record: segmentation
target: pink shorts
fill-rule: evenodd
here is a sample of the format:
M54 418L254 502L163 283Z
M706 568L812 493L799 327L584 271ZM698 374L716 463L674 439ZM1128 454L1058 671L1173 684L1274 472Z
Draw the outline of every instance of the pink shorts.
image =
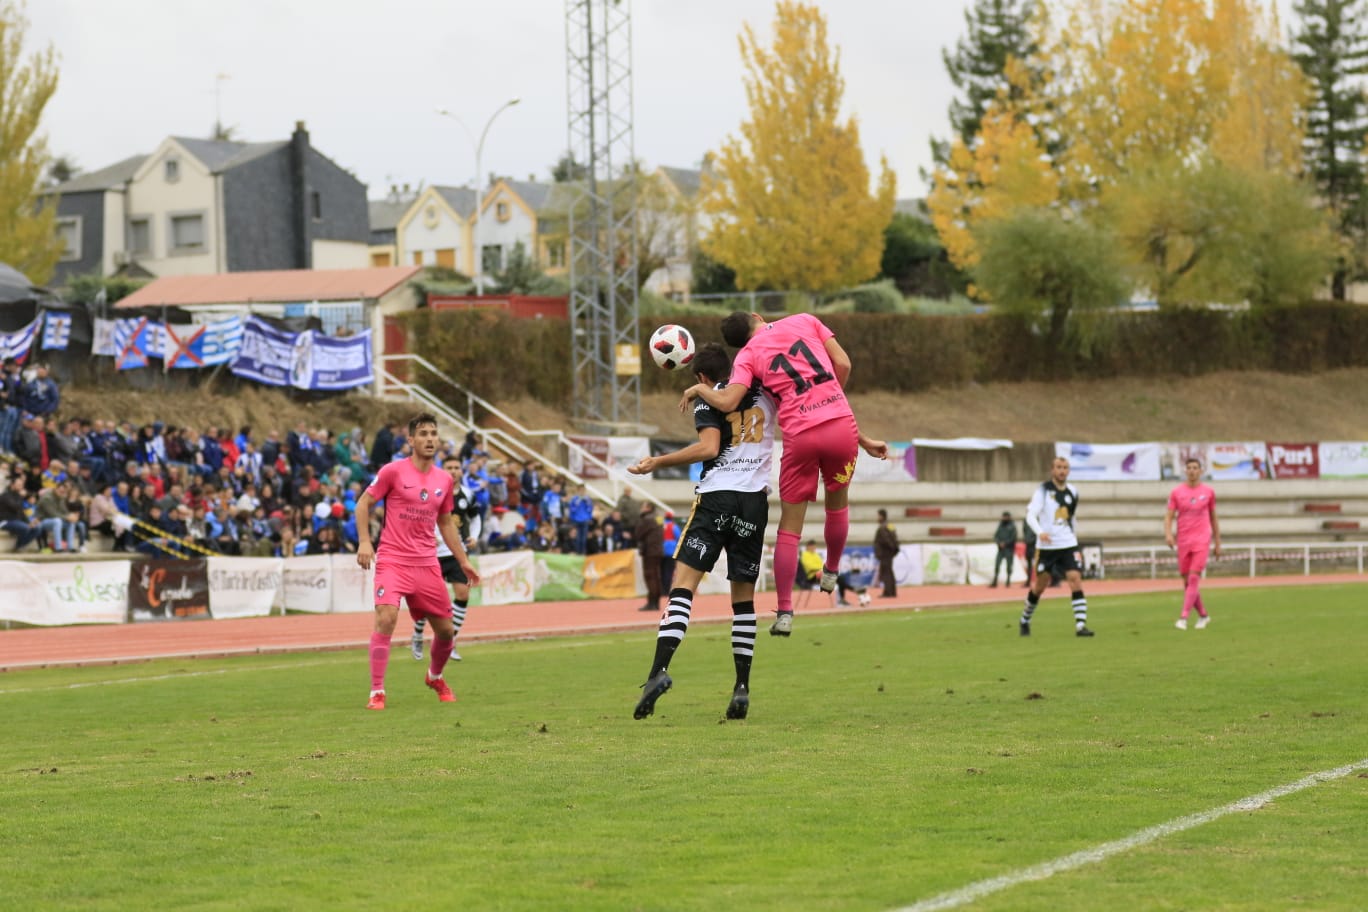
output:
M410 564L401 563L380 565L377 561L374 581L376 605L398 605L401 598L405 600L411 617L416 620L422 617L451 617L451 605L446 584L442 577L439 564L434 556L430 561Z
M1178 567L1180 575L1185 577L1194 574L1200 574L1205 570L1208 557L1208 549L1205 545L1201 549L1181 546L1178 552Z
M815 500L819 473L824 483L825 489L829 491L847 487L852 479L858 454L858 427L853 416L831 420L784 438L781 463L779 489L781 500L790 504Z

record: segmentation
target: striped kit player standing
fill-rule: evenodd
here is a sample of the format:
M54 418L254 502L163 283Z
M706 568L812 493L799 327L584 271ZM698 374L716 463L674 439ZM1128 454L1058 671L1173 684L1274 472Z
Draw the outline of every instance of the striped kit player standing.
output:
M1074 521L1079 499L1077 490L1068 481L1070 466L1068 459L1059 456L1053 461L1050 478L1037 488L1027 508L1025 521L1038 537L1038 548L1035 559L1035 577L1027 596L1019 625L1020 636L1030 636L1031 620L1044 590L1056 579L1065 578L1071 590L1076 636L1091 637L1095 635L1087 626L1087 603L1081 585L1081 563Z

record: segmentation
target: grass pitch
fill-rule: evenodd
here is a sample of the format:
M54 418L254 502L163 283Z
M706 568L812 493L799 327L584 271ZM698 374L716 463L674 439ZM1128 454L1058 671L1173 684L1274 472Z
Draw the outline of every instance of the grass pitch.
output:
M654 633L461 646L466 659L448 673L461 702L443 706L422 684L422 666L397 649L389 666L389 710L366 712L367 662L361 651L8 673L0 682L0 909L537 909L542 910L895 909L1093 847L1368 757L1366 586L1209 592L1213 623L1205 631L1175 631L1176 596L1098 598L1090 607L1096 639L1075 639L1066 597L1047 596L1028 640L1017 636L1018 603L958 610L799 618L791 640L759 636L748 721L723 722L732 676L727 626L696 625L672 665L675 685L645 722L630 717L653 650ZM1012 886L964 905L987 910L1195 909L1363 909L1368 891L1368 771L1357 772L1040 881Z

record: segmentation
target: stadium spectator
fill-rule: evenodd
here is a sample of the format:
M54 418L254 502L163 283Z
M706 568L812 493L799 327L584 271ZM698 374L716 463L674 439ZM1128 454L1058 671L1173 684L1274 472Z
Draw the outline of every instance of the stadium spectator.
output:
M1044 589L1055 579L1062 577L1068 581L1071 591L1076 637L1091 637L1095 634L1086 626L1087 602L1082 589L1077 537L1074 519L1079 501L1078 492L1067 480L1071 466L1066 458L1056 457L1052 463L1050 479L1038 486L1027 507L1026 521L1037 536L1040 546L1037 562L1037 573L1026 598L1025 605L1019 624L1020 636L1029 636L1031 619Z
M994 541L997 549L995 558L994 575L989 587L997 587L999 574L1005 563L1005 585L1011 586L1011 576L1015 560L1015 548L1017 540L1016 526L1010 511L1004 511L1001 515L1000 521L994 535Z
M640 507L640 518L634 533L637 550L642 560L642 571L647 593L647 601L637 610L660 612L661 587L660 568L663 552L663 533L660 521L656 515L654 502L643 501Z
M879 566L879 580L882 587L881 598L896 598L896 576L893 565L901 547L895 530L888 521L887 511L881 508L877 511L878 523L873 544L875 557Z
M47 547L58 553L79 551L79 542L76 524L78 517L73 515L68 505L69 488L64 481L42 492L36 503L35 510Z
M24 410L33 415L46 417L55 414L60 404L60 390L56 382L50 377L48 366L41 362L34 365L32 369L32 376L23 383L20 395L20 405Z
M533 525L539 519L541 499L544 492L543 483L540 476L540 465L537 461L533 460L527 463L519 478L520 509L527 521Z
M39 473L47 469L51 458L50 436L45 419L41 416L30 416L26 415L17 433L14 445L14 455L31 466L37 469Z
M22 381L21 367L14 358L5 358L0 373L0 453L12 454L15 434L18 430L23 409L21 393Z
M680 533L680 528L676 521L673 511L665 510L662 526L662 540L663 554L661 560L661 587L663 592L668 594L672 588L675 566L675 553Z
M587 553L589 527L594 517L594 502L587 496L585 484L581 483L576 485L575 492L568 502L568 519L574 530L574 552L582 555Z
M22 475L16 474L10 478L5 492L0 497L0 529L14 536L16 543L13 551L18 552L40 538L43 530L37 517L34 512L34 506L29 500L25 486L25 480Z
M1208 553L1213 545L1216 558L1221 556L1220 528L1216 513L1216 496L1213 489L1202 482L1203 466L1197 458L1188 458L1185 462L1185 482L1175 487L1168 498L1164 526L1165 538L1169 547L1177 551L1178 571L1185 584L1184 599L1180 617L1174 624L1178 629L1187 630L1187 618L1195 607L1198 614L1196 629L1204 629L1210 619L1200 595L1200 582L1207 563Z

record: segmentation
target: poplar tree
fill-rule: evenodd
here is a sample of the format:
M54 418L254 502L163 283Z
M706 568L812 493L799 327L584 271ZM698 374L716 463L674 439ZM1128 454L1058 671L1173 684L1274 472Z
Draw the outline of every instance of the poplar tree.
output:
M1333 298L1344 300L1348 282L1365 273L1364 243L1368 233L1368 203L1365 199L1364 157L1368 120L1362 77L1368 70L1368 37L1365 33L1364 0L1303 0L1292 7L1301 24L1293 36L1295 58L1313 88L1307 111L1305 152L1307 171L1317 187L1319 198L1339 236L1341 250L1330 282Z
M38 131L42 115L58 84L58 69L54 52L50 47L26 59L24 55L24 40L28 25L22 6L8 0L0 0L0 260L23 272L35 285L48 282L64 246L55 233L55 208L50 202L39 205L48 159L45 140Z
M748 24L739 38L751 119L741 125L741 137L730 137L715 156L713 172L703 177L700 205L714 219L701 247L706 254L735 271L738 289L751 290L763 288L820 292L854 285L879 273L884 231L892 216L896 180L884 159L876 191L872 194L855 118L839 118L844 84L839 72L839 53L828 45L826 21L816 6L785 0L777 4L772 48L762 47Z

